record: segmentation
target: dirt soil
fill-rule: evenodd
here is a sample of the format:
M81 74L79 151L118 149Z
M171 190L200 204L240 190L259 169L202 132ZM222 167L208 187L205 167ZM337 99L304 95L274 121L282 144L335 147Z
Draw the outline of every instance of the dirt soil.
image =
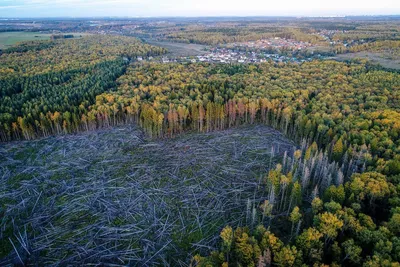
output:
M367 59L375 63L377 63L386 68L396 69L400 69L400 55L394 58L393 57L389 57L383 53L377 53L367 52L363 51L363 52L352 53L342 54L336 56L335 59L340 60L346 60L358 58Z
M146 40L146 42L150 44L155 46L159 46L167 49L169 53L168 54L168 55L180 57L178 56L194 56L201 55L206 53L207 52L203 50L208 46L197 44L192 44L180 43L170 42L151 40Z

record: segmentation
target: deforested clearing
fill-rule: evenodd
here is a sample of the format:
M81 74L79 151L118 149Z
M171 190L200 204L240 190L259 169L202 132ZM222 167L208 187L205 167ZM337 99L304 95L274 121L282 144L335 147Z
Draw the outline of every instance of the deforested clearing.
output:
M216 248L220 230L227 224L237 227L252 224L252 217L248 203L258 203L265 199L267 193L260 179L273 167L284 152L292 153L296 145L272 128L261 126L244 126L223 131L202 134L190 133L169 140L148 140L137 127L127 126L80 134L54 137L33 141L5 143L0 146L0 171L1 183L0 192L2 220L1 225L11 236L2 240L0 253L12 251L0 264L10 263L11 259L24 261L28 256L30 260L45 265L72 265L126 262L140 266L159 264L163 265L186 266L194 253ZM14 238L14 232L20 233Z

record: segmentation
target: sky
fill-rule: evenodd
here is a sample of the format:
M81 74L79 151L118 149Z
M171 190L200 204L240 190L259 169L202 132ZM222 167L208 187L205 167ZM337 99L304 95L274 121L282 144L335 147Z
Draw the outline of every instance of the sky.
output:
M182 16L192 17L199 16L332 16L355 15L400 15L400 0L287 0L0 0L0 18L19 17L92 17L96 16L100 17L109 16L132 17L159 17Z

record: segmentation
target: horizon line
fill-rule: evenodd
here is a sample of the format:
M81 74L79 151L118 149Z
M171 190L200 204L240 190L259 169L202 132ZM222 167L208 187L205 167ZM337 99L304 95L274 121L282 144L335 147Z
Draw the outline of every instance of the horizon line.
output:
M183 15L165 16L36 16L38 17L32 16L20 16L8 17L0 16L0 20L3 19L47 19L78 18L82 19L87 18L122 18L127 19L150 18L335 18L358 17L400 17L400 14L362 14L358 15L225 15L217 16L219 15L209 16L181 16Z

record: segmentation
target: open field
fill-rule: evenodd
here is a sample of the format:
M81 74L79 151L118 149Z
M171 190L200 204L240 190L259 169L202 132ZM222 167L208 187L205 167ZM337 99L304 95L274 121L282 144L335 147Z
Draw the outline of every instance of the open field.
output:
M385 53L379 53L369 52L361 51L363 52L352 53L340 54L335 57L334 58L338 60L348 60L352 59L359 58L367 59L375 63L377 63L386 68L395 69L396 69L400 70L400 54L396 57L385 55Z
M31 32L0 32L0 49L5 49L14 45L20 42L28 41L43 40L49 40L51 35L53 35L51 33ZM70 33L75 35L76 37L80 36L89 35L86 33ZM69 34L67 33L61 33L64 34Z
M159 41L153 40L147 39L149 40L145 40L148 44L156 46L159 46L167 49L169 53L167 54L174 56L194 56L201 55L206 53L207 52L203 50L208 46L198 44L178 43L173 42Z
M4 230L0 246L0 266L12 260L18 264L19 258L44 265L72 265L95 264L111 262L136 266L170 265L175 266L187 266L192 254L198 252L208 252L215 247L219 231L228 224L234 227L251 224L251 216L247 212L251 203L258 203L266 197L266 189L261 183L261 179L285 151L292 152L295 146L278 132L265 126L246 126L219 132L200 134L187 134L173 139L155 141L147 140L136 127L126 126L95 132L55 137L29 142L13 142L0 145L0 209L3 219L0 226Z

